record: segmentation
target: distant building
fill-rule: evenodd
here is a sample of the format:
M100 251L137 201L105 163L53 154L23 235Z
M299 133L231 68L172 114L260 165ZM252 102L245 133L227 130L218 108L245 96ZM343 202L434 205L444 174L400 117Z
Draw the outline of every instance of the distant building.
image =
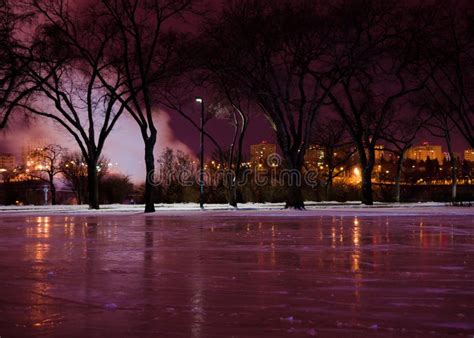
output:
M444 154L440 145L430 145L427 141L422 144L423 145L411 147L407 152L406 158L408 159L418 161L416 162L425 161L429 158L431 160L437 160L439 164L443 164L442 163L444 159Z
M44 139L33 139L35 140L30 139L30 140L24 142L21 149L21 157L22 163L23 165L27 165L29 161L31 161L32 160L31 155L35 150L41 149L48 145L49 144L48 140Z
M267 163L269 156L276 153L276 145L267 143L266 141L262 141L261 143L250 146L250 162L252 166L259 167L265 167L269 164Z
M9 153L0 153L0 170L10 170L16 167L16 159L14 155Z
M313 167L318 167L322 165L324 161L325 155L325 149L317 145L310 145L306 151L304 158L305 163L308 167L312 168Z
M375 145L374 150L375 148L375 160L376 162L380 162L384 156L384 145Z
M474 162L474 149L466 149L464 152L464 160L467 161Z

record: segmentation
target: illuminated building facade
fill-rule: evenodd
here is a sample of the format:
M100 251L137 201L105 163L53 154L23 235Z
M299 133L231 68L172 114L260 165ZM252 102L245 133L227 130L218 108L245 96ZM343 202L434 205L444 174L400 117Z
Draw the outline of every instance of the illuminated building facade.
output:
M464 160L467 161L474 162L474 149L466 149L464 152Z
M427 157L431 160L437 160L440 165L444 161L444 156L441 145L431 145L427 142L425 142L419 146L412 147L408 150L406 155L407 159L414 160L418 162L422 161L426 161Z
M324 149L317 145L310 145L306 151L304 158L305 163L308 167L309 168L315 168L319 167L324 164L325 153Z
M21 149L21 156L22 164L28 164L28 162L32 160L31 156L36 150L44 148L48 144L48 140L44 139L36 139L34 140L29 140L24 143Z
M14 155L9 153L0 153L0 170L9 170L13 169L16 165L16 159Z
M269 156L276 153L276 145L267 143L266 141L262 141L261 143L250 146L250 161L252 166L259 167L265 167L268 165L267 162Z
M384 145L375 145L375 160L376 162L380 162L385 155L384 150Z

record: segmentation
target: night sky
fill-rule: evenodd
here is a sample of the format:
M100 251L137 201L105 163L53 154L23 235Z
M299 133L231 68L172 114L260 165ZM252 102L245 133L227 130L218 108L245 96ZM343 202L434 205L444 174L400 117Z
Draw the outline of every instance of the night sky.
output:
M118 168L124 173L130 175L135 182L143 179L144 166L143 159L143 142L136 124L130 117L124 114L105 145L104 155L114 162L119 162ZM79 150L73 140L58 126L43 118L37 118L30 121L28 126L19 119L12 121L8 129L0 132L0 152L12 152L19 155L23 141L39 139L45 139L49 142L65 145L71 150ZM172 147L196 155L199 147L199 133L192 125L176 113L163 111L156 109L156 125L158 129L158 140L154 154L159 155L165 147ZM266 119L256 109L252 114L246 139L244 151L248 153L250 145L265 140L276 143L274 133ZM228 122L211 120L206 127L226 148L230 144L232 137L232 125ZM469 146L460 136L456 134L454 144L454 150L460 154ZM424 132L419 135L418 142L427 141L434 144L442 144L445 151L444 142ZM182 30L197 31L199 23L196 19L190 19L182 26ZM223 1L216 0L205 3L204 7L210 9L215 13L222 7ZM189 107L195 121L198 121L199 105ZM206 151L206 156L210 157L213 150L208 140L208 147ZM205 103L209 103L205 93L204 96Z

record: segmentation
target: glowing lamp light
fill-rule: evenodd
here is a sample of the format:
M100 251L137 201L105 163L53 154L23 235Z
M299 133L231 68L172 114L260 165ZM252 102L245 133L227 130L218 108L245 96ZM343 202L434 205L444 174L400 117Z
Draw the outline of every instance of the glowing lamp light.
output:
M200 97L196 97L195 100L196 102L201 103L203 102L203 99Z
M361 176L360 169L357 167L355 167L353 171L353 172L356 177L360 177Z

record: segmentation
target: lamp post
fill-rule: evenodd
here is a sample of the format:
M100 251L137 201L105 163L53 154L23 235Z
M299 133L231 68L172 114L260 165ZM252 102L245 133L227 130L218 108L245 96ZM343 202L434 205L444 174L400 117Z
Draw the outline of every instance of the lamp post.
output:
M200 103L201 107L200 128L200 169L199 178L200 192L200 196L199 201L201 210L202 209L204 209L204 128L204 103L202 98L200 97L196 97L195 101L199 103Z
M44 205L48 205L48 192L49 190L47 186L45 186L43 187L44 199Z

